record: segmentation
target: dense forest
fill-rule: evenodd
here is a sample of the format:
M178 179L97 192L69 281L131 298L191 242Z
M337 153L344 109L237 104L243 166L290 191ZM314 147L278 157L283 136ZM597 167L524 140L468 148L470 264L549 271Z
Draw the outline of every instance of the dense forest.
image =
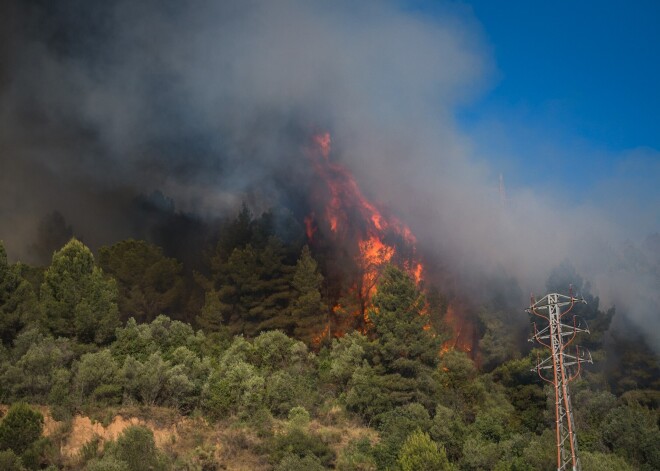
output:
M255 219L245 208L234 220L226 221L211 245L193 248L195 262L177 260L176 254L144 240L127 239L99 249L97 255L75 237L53 253L48 267L11 263L0 242L0 395L4 413L0 426L0 469L163 470L273 469L279 471L336 469L345 470L555 470L554 413L549 387L532 371L539 352L525 342L532 325L521 309L513 310L495 293L474 309L478 348L468 353L452 346L452 329L445 321L448 297L442 286L422 286L405 271L389 263L380 270L375 293L366 306L366 317L355 321L345 300L339 300L338 278L329 273L327 255L306 245L304 236L284 237L268 213ZM618 313L603 309L573 268L563 263L548 278L547 289L565 292L571 281L589 303L577 309L592 331L579 342L590 349L595 360L571 386L583 470L660 470L660 371L657 357L633 330L610 329ZM110 440L93 435L74 453L63 453L75 417L84 416L105 425L119 416L142 418ZM177 438L158 444L148 421L178 426ZM58 427L44 427L46 418Z

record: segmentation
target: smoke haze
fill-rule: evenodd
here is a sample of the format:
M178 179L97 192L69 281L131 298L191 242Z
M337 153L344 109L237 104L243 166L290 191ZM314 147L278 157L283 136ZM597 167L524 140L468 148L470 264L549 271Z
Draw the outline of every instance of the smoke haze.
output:
M479 280L496 274L516 278L523 292L542 293L550 269L569 259L606 306L613 304L647 332L647 341L659 352L660 250L657 236L660 200L636 198L639 155L631 156L633 170L624 168L594 186L593 197L576 206L548 189L536 190L519 185L498 191L500 168L494 168L479 139L499 133L495 126L469 134L454 121L457 110L485 92L496 70L481 28L468 11L455 6L430 19L393 2L312 2L304 0L164 2L6 1L1 22L0 79L0 232L11 258L43 263L39 247L49 247L43 232L74 233L94 248L130 236L148 236L140 195L155 195L148 202L168 214L180 213L190 220L210 220L232 213L245 200L257 211L276 204L294 207L310 183L303 151L311 134L321 129L332 132L333 156L352 171L366 194L406 222L418 237L420 248L457 275L466 290L479 288ZM660 169L644 164L642 172L653 186ZM658 152L648 149L641 161L658 162ZM520 181L520 174L506 174L504 180ZM535 153L522 142L515 151ZM523 308L525 298L511 301Z

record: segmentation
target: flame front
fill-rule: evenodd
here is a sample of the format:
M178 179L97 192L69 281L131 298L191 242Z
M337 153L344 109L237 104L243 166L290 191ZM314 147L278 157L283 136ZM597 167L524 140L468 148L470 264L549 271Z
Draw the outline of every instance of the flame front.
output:
M330 134L326 132L314 135L312 148L309 153L315 171L324 187L317 198L317 202L323 215L322 220L318 221L313 211L305 220L308 239L312 240L319 225L325 226L336 243L348 248L359 271L359 276L350 290L358 299L358 308L352 313L354 317L362 319L363 327L369 324L366 312L375 293L379 275L384 265L388 263L395 263L408 272L418 284L422 282L424 270L423 266L414 253L416 240L410 229L394 217L387 216L363 195L354 177L345 167L331 160L332 145ZM336 306L335 311L340 310L340 306Z

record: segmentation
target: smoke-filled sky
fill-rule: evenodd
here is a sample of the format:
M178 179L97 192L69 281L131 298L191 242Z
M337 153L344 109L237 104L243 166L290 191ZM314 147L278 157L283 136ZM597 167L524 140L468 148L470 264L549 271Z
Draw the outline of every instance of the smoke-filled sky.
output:
M515 277L523 291L542 294L549 271L569 259L607 306L614 304L647 332L648 341L660 352L660 242L659 73L658 8L654 2L528 5L524 2L495 7L490 2L249 0L180 2L172 1L16 0L3 2L0 12L0 234L12 258L38 262L39 238L72 232L94 247L140 233L145 217L138 207L146 200L203 220L231 214L245 200L257 211L275 203L292 207L305 191L309 173L303 153L312 133L327 129L332 134L333 156L353 172L366 195L410 225L424 251L433 255L466 282L495 274Z

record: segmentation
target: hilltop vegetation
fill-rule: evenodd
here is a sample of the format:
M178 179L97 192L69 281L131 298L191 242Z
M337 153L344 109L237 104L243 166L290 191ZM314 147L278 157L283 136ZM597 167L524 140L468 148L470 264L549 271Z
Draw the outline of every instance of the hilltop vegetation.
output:
M245 212L227 227L209 258L208 270L194 272L146 241L128 240L100 249L97 259L83 243L74 239L54 253L51 264L43 269L10 263L0 242L0 401L12 405L0 423L0 469L178 470L248 469L303 470L554 470L553 420L547 386L531 371L538 352L518 349L518 340L506 331L507 307L494 302L480 309L481 357L478 365L464 352L440 349L451 333L442 329L442 308L434 309L414 281L404 272L392 266L385 267L368 313L369 325L364 332L348 329L337 339L329 329L332 302L322 266L300 241L284 243L265 217L255 220ZM657 358L642 342L612 336L608 330L615 311L603 311L587 291L588 304L580 314L590 322L592 337L583 339L597 360L571 387L584 470L660 469L659 428L660 379ZM119 413L152 418L169 409L169 422L196 421L195 429L182 427L178 442L157 446L152 429L139 424L127 428L114 441L94 437L72 457L61 452L74 415L86 415L106 422ZM52 418L63 425L46 438L41 431L44 416L36 406L47 406ZM550 278L549 289L564 281L565 266Z

